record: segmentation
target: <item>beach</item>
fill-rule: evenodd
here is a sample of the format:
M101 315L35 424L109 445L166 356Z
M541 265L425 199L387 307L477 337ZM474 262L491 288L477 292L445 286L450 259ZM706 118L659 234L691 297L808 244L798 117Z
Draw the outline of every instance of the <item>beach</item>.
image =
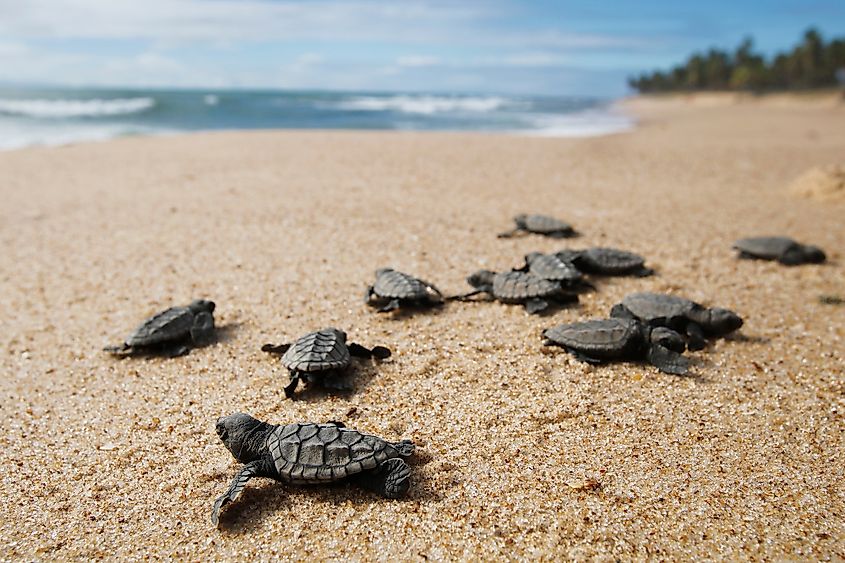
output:
M463 133L292 131L198 133L0 152L2 353L0 459L5 497L0 505L0 558L9 560L138 559L222 560L691 559L845 559L845 307L820 303L820 295L845 296L845 198L798 198L788 186L810 168L845 163L845 105L812 101L703 103L675 98L625 102L640 123L633 132L582 139ZM214 433L216 418L240 411L275 424L334 421L390 439L416 442L411 490L403 500L387 500L348 484L304 487L255 478L214 528L210 509L240 467ZM362 302L376 269L388 266L424 278L449 295L470 290L464 278L477 269L510 270L529 252L608 245L638 252L657 273L654 277L598 279L579 305L536 317L515 306L489 302L451 303L434 311L379 315ZM635 291L666 291L739 312L746 321L739 333L692 354L693 377L675 377L637 362L592 366L542 344L541 331L556 324L606 316L611 306ZM315 387L286 400L287 371L260 345L285 342L328 325L344 329L352 342L392 349L389 361L355 363L352 393L328 393ZM154 312L198 298L215 300L219 342L176 359L115 359L102 352ZM737 259L730 245L738 238L781 233L826 249L829 263L796 267ZM562 241L533 236L497 239L516 213L545 213L570 221L583 236Z

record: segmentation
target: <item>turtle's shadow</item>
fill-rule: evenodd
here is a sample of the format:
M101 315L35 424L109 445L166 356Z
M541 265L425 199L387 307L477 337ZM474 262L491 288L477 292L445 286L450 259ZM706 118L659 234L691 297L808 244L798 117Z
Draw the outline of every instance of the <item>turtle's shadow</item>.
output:
M381 365L386 361L360 359L355 358L343 377L347 379L350 385L350 389L338 389L324 386L319 383L301 383L299 388L294 393L292 400L313 403L324 401L327 396L334 396L348 400L357 394L364 391L379 374Z
M738 342L742 342L760 344L767 344L771 342L771 338L763 336L753 335L748 335L741 332L736 332L731 334L724 336L724 341Z
M411 488L405 497L398 499L386 499L357 485L352 481L348 480L320 485L306 485L298 486L276 481L266 481L256 486L247 487L238 499L227 507L220 517L220 529L227 534L236 535L251 533L264 519L285 509L296 510L296 505L301 503L301 497L309 496L317 504L341 505L350 503L354 506L382 503L429 503L441 501L443 497L422 467L415 459L416 455L411 458L411 465L414 472Z
M241 322L232 322L220 325L215 326L215 336L214 343L227 343L233 340L236 332L244 324Z
M448 305L445 300L442 304L433 306L415 305L403 305L394 311L390 312L375 312L379 317L391 321L405 320L415 316L424 315L435 316L443 314Z

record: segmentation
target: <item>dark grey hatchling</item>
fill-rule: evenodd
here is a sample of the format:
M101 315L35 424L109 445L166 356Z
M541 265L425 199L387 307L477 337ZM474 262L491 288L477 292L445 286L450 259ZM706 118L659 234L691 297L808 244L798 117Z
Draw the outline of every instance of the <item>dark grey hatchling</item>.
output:
M120 356L140 354L157 354L175 357L187 354L191 348L210 344L214 339L214 322L213 313L216 303L206 300L196 300L183 307L172 307L160 312L146 320L133 331L121 345L106 347L104 351Z
M661 326L668 327L687 336L689 350L699 350L705 347L707 337L716 337L723 336L740 328L743 324L742 318L731 310L720 308L706 308L698 303L682 297L665 294L643 292L628 295L611 309L610 316L616 318L638 319L654 327Z
M587 274L610 276L636 276L643 277L653 275L655 270L645 267L645 259L640 255L627 251L605 247L594 247L583 250L563 250L557 253L558 258L571 263L580 271Z
M365 297L365 303L374 307L379 307L378 312L388 312L398 309L401 305L418 306L438 306L443 304L443 297L440 291L432 284L404 273L388 268L383 268L376 271L376 279L374 284L368 287Z
M525 265L520 271L527 271L533 275L551 281L556 281L567 287L574 286L580 283L583 278L582 274L571 262L560 259L556 254L543 254L539 252L533 252L525 255Z
M265 344L260 350L274 354L282 354L281 362L290 372L290 384L284 388L285 395L291 398L301 378L307 383L319 383L327 388L348 390L352 386L344 375L351 362L351 356L369 359L374 357L380 359L388 358L391 354L390 349L380 346L369 349L355 343L346 344L347 335L344 331L334 328L326 328L306 334L293 343L277 345Z
M552 301L559 303L571 303L578 302L577 294L566 291L559 282L543 279L532 274L519 271L513 271L498 273L487 270L481 270L467 277L467 282L476 289L468 293L452 297L452 299L463 300L481 293L486 293L502 303L522 304L528 313L535 314L546 310Z
M753 237L741 239L735 242L733 248L738 250L740 258L752 259L775 260L785 265L798 265L808 263L821 263L826 261L826 254L817 246L801 244L788 237Z
M663 372L676 375L684 375L688 373L689 362L681 355L685 347L683 337L673 330L663 327L652 328L637 320L612 318L559 325L544 331L545 344L563 347L581 361L594 364L617 360L646 360Z
M520 232L524 232L538 234L554 238L565 238L577 236L577 233L572 226L555 218L543 215L532 215L520 214L513 218L516 225L514 229L499 234L498 238L509 238Z
M226 493L215 500L211 516L212 524L218 525L221 508L238 498L249 480L254 477L264 477L295 484L316 484L348 479L387 498L399 498L407 492L410 486L410 468L402 458L410 456L416 447L410 440L390 442L376 436L345 428L341 423L298 423L283 425L271 425L241 412L217 419L216 432L236 460L245 464L235 477Z

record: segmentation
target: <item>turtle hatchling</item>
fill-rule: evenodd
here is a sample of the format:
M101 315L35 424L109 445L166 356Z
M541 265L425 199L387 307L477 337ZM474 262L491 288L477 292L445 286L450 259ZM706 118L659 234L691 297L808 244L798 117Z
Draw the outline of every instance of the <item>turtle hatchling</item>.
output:
M520 214L513 218L516 225L514 229L499 234L498 238L509 238L520 232L525 232L538 234L554 238L567 238L577 236L576 232L572 226L555 218L543 215L532 215Z
M284 388L285 395L291 398L301 378L307 383L319 383L328 388L345 390L352 388L344 374L351 361L351 357L384 359L391 355L390 349L380 346L369 349L355 343L346 344L347 336L344 331L334 328L324 328L324 329L306 334L291 344L278 345L266 344L260 350L274 354L282 354L281 362L290 372L290 384Z
M645 267L645 259L640 255L630 252L613 248L601 247L595 247L584 250L564 250L557 253L559 259L570 262L583 273L607 276L625 276L629 275L643 277L653 275L655 270Z
M437 306L443 304L443 298L441 293L434 285L404 273L388 268L376 270L376 279L374 284L368 287L365 297L365 303L374 307L379 307L378 312L388 312L397 309L402 305L419 306Z
M610 316L616 318L638 319L654 327L661 326L669 327L687 336L689 350L701 350L706 344L706 338L723 336L740 328L743 324L742 318L734 312L724 308L706 308L691 300L673 295L643 292L631 294L625 297L622 302L614 306L611 310Z
M685 347L683 337L673 330L663 327L652 328L638 320L612 318L610 319L592 320L560 325L544 331L545 344L561 346L580 360L588 363L595 364L616 360L646 360L664 373L683 375L688 372L688 360L681 355Z
M583 278L582 274L571 262L560 259L556 254L544 254L537 252L533 252L525 255L525 266L519 271L527 271L536 276L547 280L556 281L567 287L577 285Z
M241 412L217 419L216 431L220 439L236 460L244 464L233 480L228 490L214 502L211 518L212 524L218 525L221 508L238 498L249 480L254 477L264 477L294 484L316 484L348 479L387 498L399 498L407 492L410 486L410 468L402 458L410 456L416 447L410 440L390 442L376 436L345 428L342 423L296 423L284 425L271 425Z
M826 256L822 249L816 246L802 244L788 237L754 237L741 239L735 242L733 248L739 251L739 258L771 260L776 260L785 265L798 265L808 263L822 263L826 261Z
M481 270L467 277L467 282L477 289L468 293L453 297L453 299L462 300L481 293L486 293L503 303L523 304L528 313L535 314L545 310L549 307L550 301L561 303L569 303L578 302L577 294L566 291L560 283L538 277L532 274L519 271L513 271L498 273L487 270Z
M129 335L123 344L104 348L105 351L115 355L124 356L138 354L158 354L175 357L187 354L191 348L206 345L214 340L214 322L213 313L216 303L206 300L196 300L183 307L172 307L160 312L146 320Z

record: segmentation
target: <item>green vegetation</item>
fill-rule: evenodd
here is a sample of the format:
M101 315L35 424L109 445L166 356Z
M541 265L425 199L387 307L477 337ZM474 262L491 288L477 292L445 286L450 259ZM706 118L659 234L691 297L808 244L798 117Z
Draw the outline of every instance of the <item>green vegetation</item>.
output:
M753 52L753 40L749 37L742 42L733 54L716 49L694 54L683 64L665 72L658 71L629 78L629 85L641 93L716 90L749 91L796 90L832 87L845 81L845 39L836 39L826 43L816 29L811 29L805 32L803 39L791 52L778 54L770 61Z

